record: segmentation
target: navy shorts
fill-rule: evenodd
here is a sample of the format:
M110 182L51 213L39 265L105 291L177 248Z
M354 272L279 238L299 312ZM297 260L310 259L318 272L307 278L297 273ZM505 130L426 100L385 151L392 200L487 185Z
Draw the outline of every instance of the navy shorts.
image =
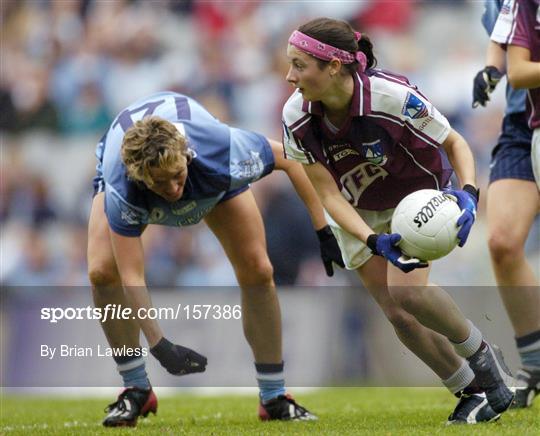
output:
M507 115L503 118L502 131L497 146L493 149L490 166L490 183L500 179L517 179L531 181L535 181L534 175L532 169L531 152L532 130L528 127L525 112Z
M250 186L248 185L247 185L240 188L234 189L231 190L226 192L224 196L219 200L218 204L219 204L232 198L248 190Z

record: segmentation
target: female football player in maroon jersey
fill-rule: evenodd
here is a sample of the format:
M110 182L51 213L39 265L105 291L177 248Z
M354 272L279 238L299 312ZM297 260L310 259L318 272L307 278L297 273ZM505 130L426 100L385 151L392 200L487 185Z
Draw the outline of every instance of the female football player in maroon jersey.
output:
M363 283L384 311L402 342L435 371L453 393L465 393L448 422L477 422L494 420L511 405L513 394L504 382L508 375L501 369L500 354L484 341L482 334L461 312L450 296L438 286L429 286L429 263L405 256L399 248L400 234L388 234L393 210L400 200L411 192L426 188L441 190L447 188L453 166L461 184L462 189L447 189L446 193L456 200L462 212L457 224L460 228L458 238L460 247L465 243L475 218L478 192L475 186L475 171L473 155L467 143L419 90L403 76L377 69L372 44L368 38L354 31L347 22L320 17L301 26L290 37L287 51L290 67L286 78L296 89L283 108L284 146L287 157L302 163L326 210L331 227L339 243L347 268L357 271Z

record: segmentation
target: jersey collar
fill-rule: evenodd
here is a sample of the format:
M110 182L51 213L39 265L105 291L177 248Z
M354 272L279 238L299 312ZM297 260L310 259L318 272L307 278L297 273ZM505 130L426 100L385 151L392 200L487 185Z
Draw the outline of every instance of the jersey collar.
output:
M356 72L353 76L354 86L353 95L349 111L349 117L362 116L371 113L370 84L367 74ZM323 110L322 103L319 101L312 102L304 100L302 107L303 111L314 115L323 116L324 111Z

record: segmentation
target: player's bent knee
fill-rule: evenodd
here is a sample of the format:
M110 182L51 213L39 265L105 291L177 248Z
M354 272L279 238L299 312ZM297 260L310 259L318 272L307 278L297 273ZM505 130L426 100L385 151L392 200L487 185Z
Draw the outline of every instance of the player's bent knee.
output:
M391 323L393 325L394 329L404 333L414 331L418 325L418 321L409 313L405 310L399 307L395 307L384 311L387 318Z
M499 263L503 263L507 261L512 261L522 256L524 248L522 242L508 235L498 233L489 235L488 242L489 251L494 262Z
M395 290L391 293L394 300L399 306L402 309L409 313L414 313L422 307L423 305L424 296L422 291L423 287L415 287L407 288L401 287Z
M104 287L118 285L120 280L118 274L114 265L101 264L101 265L90 266L88 270L88 274L91 285L97 288L102 288Z
M241 285L246 286L246 285L255 286L266 286L273 282L273 266L266 256L263 258L252 257L237 269L238 273L238 279Z

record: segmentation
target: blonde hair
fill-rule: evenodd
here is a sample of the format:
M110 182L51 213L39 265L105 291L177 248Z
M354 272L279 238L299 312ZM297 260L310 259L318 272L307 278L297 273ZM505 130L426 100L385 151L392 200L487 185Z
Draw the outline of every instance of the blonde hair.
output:
M150 168L160 168L170 172L190 163L191 155L187 147L187 140L172 123L156 116L148 116L136 122L126 131L121 148L121 157L129 177L148 186L152 186L154 182L150 174Z

